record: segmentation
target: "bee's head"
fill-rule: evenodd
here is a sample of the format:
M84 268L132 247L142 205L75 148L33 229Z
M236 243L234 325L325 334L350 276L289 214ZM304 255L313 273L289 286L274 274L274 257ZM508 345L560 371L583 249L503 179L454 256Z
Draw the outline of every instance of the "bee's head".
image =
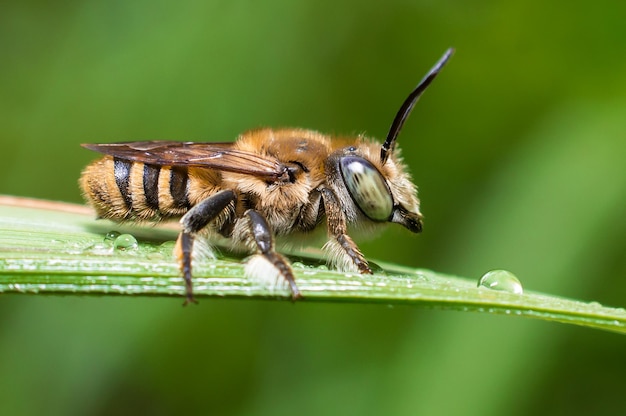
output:
M422 232L422 216L420 212L417 190L399 157L392 155L388 162L383 165L377 157L378 144L374 142L363 141L354 147L346 148L334 155L334 165L337 172L335 188L339 190L338 194L349 222L358 223L358 218L363 216L375 223L394 222L402 225L414 233Z

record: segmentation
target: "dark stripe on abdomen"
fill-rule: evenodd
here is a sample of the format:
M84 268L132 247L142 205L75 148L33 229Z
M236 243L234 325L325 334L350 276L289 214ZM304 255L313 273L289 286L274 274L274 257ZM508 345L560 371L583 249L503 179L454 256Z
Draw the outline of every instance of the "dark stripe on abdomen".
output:
M132 208L132 196L129 191L130 176L132 164L132 162L118 158L114 158L114 173L116 184L125 202L126 207L130 209Z
M172 167L170 177L170 193L174 203L177 208L190 208L188 197L188 173L187 168L179 167Z
M160 170L160 166L149 165L145 164L143 172L143 187L145 198L146 205L150 208L155 210L159 210L159 200L158 195L159 191L158 186L158 181Z

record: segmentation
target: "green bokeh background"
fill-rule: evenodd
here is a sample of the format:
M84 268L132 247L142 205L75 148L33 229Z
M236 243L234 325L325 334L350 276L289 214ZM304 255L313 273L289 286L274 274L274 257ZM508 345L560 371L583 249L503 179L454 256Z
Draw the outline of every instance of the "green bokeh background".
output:
M83 166L94 157L78 143L152 139L227 141L246 129L261 126L298 126L339 134L364 132L382 138L403 98L449 45L458 52L419 103L398 141L418 185L426 218L424 234L415 236L396 226L361 246L368 257L474 278L493 268L513 270L527 289L626 307L626 3L611 1L407 1L179 1L66 1L56 2L4 2L0 7L0 193L80 202L76 181ZM204 300L196 307L181 308L179 299L41 297L12 295L0 297L0 414L49 414L68 415L151 414L290 415L294 414L427 415L623 414L626 410L626 338L615 334L518 318L395 307L232 300Z

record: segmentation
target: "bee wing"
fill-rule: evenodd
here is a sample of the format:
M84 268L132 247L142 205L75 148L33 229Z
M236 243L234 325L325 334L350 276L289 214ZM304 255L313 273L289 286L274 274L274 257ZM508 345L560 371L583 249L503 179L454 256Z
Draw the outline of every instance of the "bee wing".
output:
M107 155L126 160L162 166L196 166L225 171L247 174L271 180L288 180L288 169L275 158L235 149L232 142L228 143L213 143L162 141L141 141L139 142L125 142L105 144L82 144L86 148Z

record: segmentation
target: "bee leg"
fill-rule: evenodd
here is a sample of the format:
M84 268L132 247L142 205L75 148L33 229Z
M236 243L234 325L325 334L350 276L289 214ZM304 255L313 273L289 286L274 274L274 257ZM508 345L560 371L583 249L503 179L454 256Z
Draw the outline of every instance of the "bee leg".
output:
M202 201L189 210L181 219L182 230L178 237L174 251L179 262L180 268L185 282L186 290L186 298L184 306L191 302L197 303L193 296L192 273L192 258L193 244L196 233L200 231L226 209L231 202L235 200L236 196L234 192L230 190L223 190Z
M341 208L338 198L332 190L327 188L320 189L327 218L328 228L328 232L335 239L330 241L331 245L338 245L339 249L339 253L334 253L339 256L348 257L350 263L357 268L360 273L367 274L373 274L366 260L356 244L347 233L347 228L345 216Z
M260 255L272 265L284 279L288 282L292 292L292 298L294 301L302 297L302 296L296 284L294 275L286 259L274 250L274 243L271 230L265 218L257 211L250 209L243 214L249 218L249 235L252 239Z
M179 263L179 266L184 278L186 289L186 299L183 305L185 306L189 303L197 303L193 296L193 290L191 278L192 274L192 264L191 264L193 244L193 235L185 231L181 231L176 242L175 248L174 250Z

